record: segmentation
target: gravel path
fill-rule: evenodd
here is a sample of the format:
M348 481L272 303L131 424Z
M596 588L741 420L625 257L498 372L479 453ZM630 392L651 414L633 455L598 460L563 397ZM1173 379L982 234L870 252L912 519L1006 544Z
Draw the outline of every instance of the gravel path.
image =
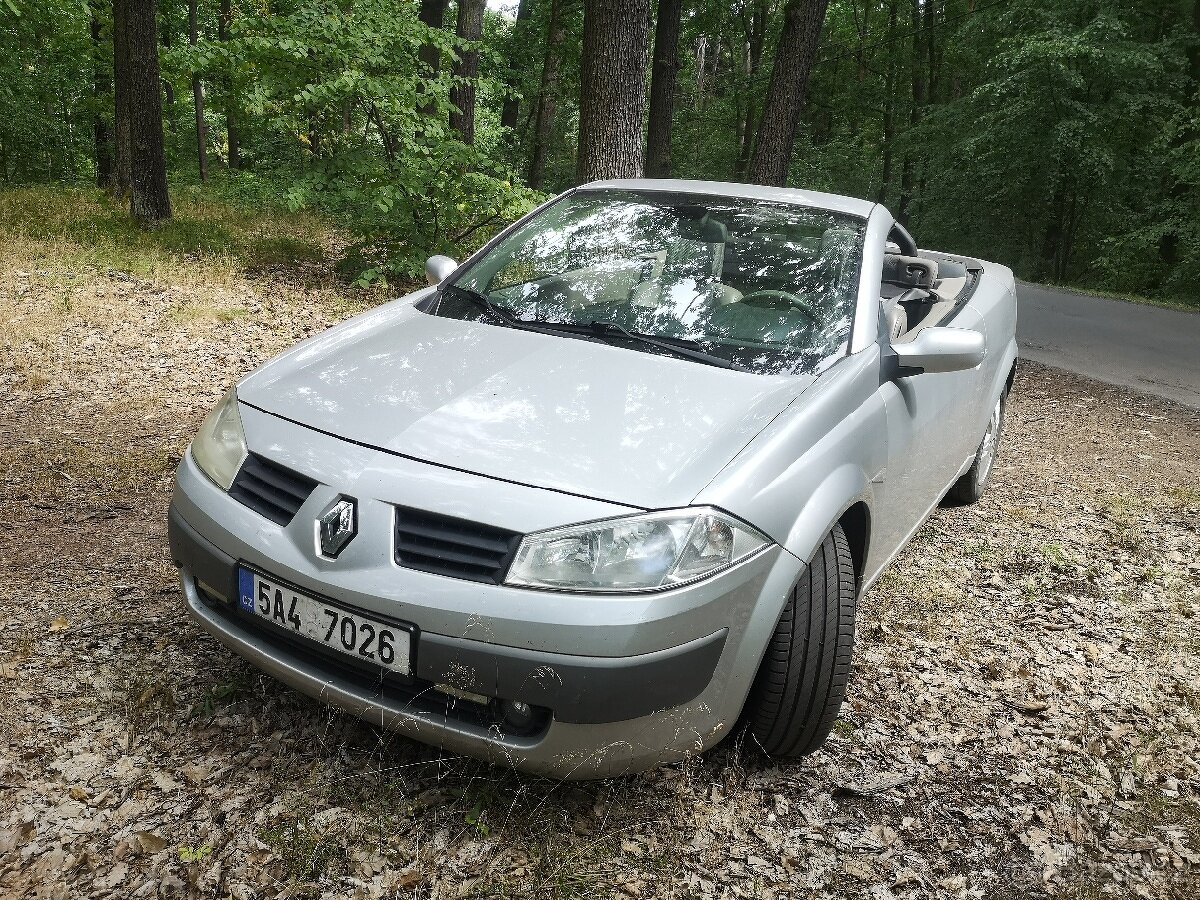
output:
M992 492L975 508L938 511L894 570L863 599L850 699L826 749L799 764L775 766L732 741L700 758L627 779L565 785L501 771L370 729L257 673L186 621L165 542L171 471L204 412L239 374L348 311L305 290L261 276L214 288L86 270L23 270L0 264L0 897L416 897L1200 897L1200 491L1200 413L1155 399L1022 362Z

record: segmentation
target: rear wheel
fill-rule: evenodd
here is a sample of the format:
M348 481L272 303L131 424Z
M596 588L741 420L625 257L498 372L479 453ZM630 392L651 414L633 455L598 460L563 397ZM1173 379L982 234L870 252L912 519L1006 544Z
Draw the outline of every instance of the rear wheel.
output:
M1007 391L1003 391L996 402L984 436L978 448L971 468L955 482L946 495L945 502L950 505L966 505L975 503L980 499L986 489L1003 433L1003 420L1006 403Z
M847 539L841 525L836 525L823 542L792 591L762 661L747 702L745 718L750 735L770 757L799 757L817 750L829 734L845 696L853 646L856 593L855 571Z

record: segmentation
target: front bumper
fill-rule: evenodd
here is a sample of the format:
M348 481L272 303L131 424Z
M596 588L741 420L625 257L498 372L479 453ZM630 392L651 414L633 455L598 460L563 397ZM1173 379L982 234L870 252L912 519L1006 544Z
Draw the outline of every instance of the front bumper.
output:
M619 658L579 656L503 646L421 631L412 668L418 690L446 684L460 691L521 702L553 710L556 721L578 724L600 724L638 718L662 709L678 706L696 697L709 684L729 632L725 629L666 650ZM196 532L172 506L169 516L169 537L172 556L183 573L184 588L191 614L209 630L287 656L291 640L237 608L237 561ZM338 662L338 653L307 653L314 665L327 671Z
M250 410L246 429L300 429L287 440L270 440L273 457L307 441L305 456L319 465L280 459L324 482L334 480L320 463L322 448L341 452L337 488L317 489L289 527L275 526L229 497L201 474L188 454L180 466L170 517L170 542L191 616L229 648L285 683L379 725L446 748L537 773L572 778L618 775L698 752L716 743L736 721L768 637L802 564L777 546L704 582L657 594L604 597L566 595L474 583L397 568L389 546L373 546L365 532L334 565L312 551L312 521L331 497L348 494L358 497L362 531L386 517L388 502L414 501L454 508L469 501L509 512L503 498L486 498L491 481L359 448ZM300 644L283 632L236 610L236 571L239 561L255 566L308 592L416 625L412 678L400 680L349 668L330 651ZM433 688L439 684L486 697L525 702L551 711L546 725L533 734L508 733L470 704ZM522 497L549 524L598 517L599 510L556 510ZM438 496L412 497L413 488L435 480ZM509 484L501 491L543 495L551 493ZM528 518L497 523L535 531ZM247 434L252 446L264 446L264 434ZM401 484L410 496L392 499ZM594 503L569 497L569 506ZM369 485L354 473L371 472Z

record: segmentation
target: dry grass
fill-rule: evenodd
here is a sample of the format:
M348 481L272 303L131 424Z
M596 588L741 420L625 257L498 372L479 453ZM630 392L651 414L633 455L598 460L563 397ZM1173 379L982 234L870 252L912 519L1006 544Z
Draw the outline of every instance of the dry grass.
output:
M178 365L189 346L239 361L281 349L304 335L387 298L380 291L347 287L332 271L345 241L344 234L310 216L271 210L249 212L237 206L185 192L175 198L175 218L156 231L142 233L102 191L26 188L0 193L0 349L9 368L0 374L0 388L34 396L74 390L73 378L93 379L90 400L125 405L132 399L149 414L162 411L172 396L207 402L209 393L197 398L195 380ZM130 396L129 386L133 378L143 379L143 391ZM223 335L234 345L215 346ZM245 369L235 362L230 371Z

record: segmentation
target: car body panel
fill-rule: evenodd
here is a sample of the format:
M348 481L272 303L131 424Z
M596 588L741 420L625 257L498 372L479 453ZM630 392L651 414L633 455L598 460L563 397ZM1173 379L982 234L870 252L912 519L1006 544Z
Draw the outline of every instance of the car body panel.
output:
M569 778L618 774L703 751L733 728L790 591L829 530L854 507L867 524L856 550L859 586L865 590L897 555L973 458L996 400L1010 381L1014 365L1016 304L1012 273L1003 266L944 255L977 273L973 288L939 326L977 331L985 338L984 362L970 370L921 373L900 369L884 324L880 280L893 216L877 203L804 191L704 182L601 182L582 189L694 191L815 205L867 220L859 287L845 355L816 375L766 376L730 371L621 346L432 316L413 306L430 288L369 312L299 345L243 381L237 389L248 448L319 483L291 522L280 527L235 501L202 473L188 453L180 465L172 508L172 542L190 615L227 645L279 679L376 723L442 746L534 772ZM368 690L331 669L288 654L214 613L210 581L229 582L238 562L248 563L315 595L414 626L417 668L434 680L451 680L457 646L471 665L462 683L504 701L567 695L533 691L510 675L527 664L532 678L578 678L580 659L634 678L635 666L698 659L688 648L711 647L696 695L659 709L609 703L598 681L559 685L575 704L570 717L551 717L544 733L527 737L474 727ZM649 510L689 506L715 506L745 521L771 539L766 549L708 578L662 591L620 594L568 593L472 582L401 567L394 556L395 508L410 507L524 534ZM357 500L358 533L334 561L316 547L316 520L343 496ZM604 718L617 708L645 712L622 722Z
M322 667L278 651L274 646L229 626L201 600L188 568L181 568L181 581L188 614L210 634L261 670L300 691L341 708L373 724L451 751L475 756L501 766L562 779L581 779L618 776L700 753L718 742L734 728L761 652L751 618L759 597L785 594L804 566L785 553L753 589L734 591L728 617L730 637L705 689L689 702L633 719L603 724L573 724L554 720L537 739L522 739L491 729L484 732L464 726L451 717L407 702L390 701Z
M879 352L872 350L845 359L823 374L804 396L770 424L696 498L695 503L715 505L745 518L801 559L809 559L835 520L851 504L869 494L872 477L886 464L886 446L877 440L883 408L876 395L879 385Z
M426 314L404 302L383 314L352 320L259 370L239 385L238 396L246 404L354 442L445 466L545 488L649 508L686 505L720 468L813 380L812 376L763 376L727 370L596 341L529 332L493 324L462 321Z
M394 560L393 509L398 504L529 534L565 522L608 518L638 510L548 490L540 490L397 457L369 448L355 446L244 406L243 417L248 443L288 466L321 482L288 526L278 526L230 499L200 472L190 455L180 464L175 502L181 517L201 535L222 534L222 551L312 593L327 595L359 609L417 624L422 630L541 651L599 656L628 656L656 651L705 636L728 625L723 597L771 566L780 551L774 548L697 585L651 594L609 595L570 594L470 582L402 568ZM358 505L358 534L333 561L316 550L315 520L341 496L354 496Z

